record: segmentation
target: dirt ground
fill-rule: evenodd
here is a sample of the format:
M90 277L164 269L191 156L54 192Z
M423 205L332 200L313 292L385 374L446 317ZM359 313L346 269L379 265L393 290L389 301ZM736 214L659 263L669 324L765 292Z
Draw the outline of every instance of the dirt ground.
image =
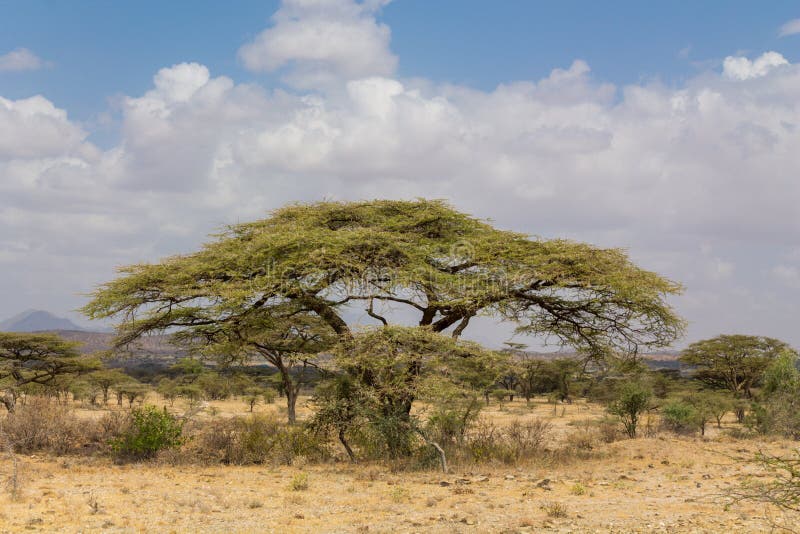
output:
M285 467L255 466L251 467L138 464L116 465L106 458L17 456L18 495L12 495L7 486L14 467L6 456L0 462L0 532L37 531L56 532L487 532L775 532L775 524L800 524L800 516L783 516L758 504L741 503L725 508L721 496L748 475L766 476L755 467L737 462L737 458L751 458L758 450L785 454L798 445L788 441L736 440L712 428L707 438L677 437L669 434L599 445L590 459L568 458L555 463L535 462L524 467L493 466L458 467L446 475L435 471L395 472L383 465L353 465L343 462ZM555 409L542 402L527 407L524 402L486 411L486 417L501 423L517 418L541 417L553 423L553 441L562 439L582 421L603 416L601 408L581 403ZM202 417L244 414L248 410L242 402L228 401L207 406ZM294 489L298 482L307 477L307 489ZM274 405L257 407L257 411L281 410Z

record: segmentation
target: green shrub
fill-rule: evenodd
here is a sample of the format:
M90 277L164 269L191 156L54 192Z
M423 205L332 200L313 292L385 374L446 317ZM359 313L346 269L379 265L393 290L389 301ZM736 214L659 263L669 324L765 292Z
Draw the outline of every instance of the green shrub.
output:
M304 491L309 488L308 475L305 473L299 473L294 476L290 484L290 489L293 491Z
M636 382L626 382L620 389L615 400L610 405L608 408L609 413L618 416L623 425L626 433L630 438L635 438L639 421L642 414L649 410L652 391L642 383Z
M143 459L153 457L161 450L179 447L182 443L182 423L169 413L154 406L146 406L131 410L130 424L123 432L121 436L112 442L112 448L118 457L126 457Z
M671 431L678 433L689 433L698 428L698 412L696 408L687 402L679 401L671 401L663 406L662 411L662 421L664 426Z

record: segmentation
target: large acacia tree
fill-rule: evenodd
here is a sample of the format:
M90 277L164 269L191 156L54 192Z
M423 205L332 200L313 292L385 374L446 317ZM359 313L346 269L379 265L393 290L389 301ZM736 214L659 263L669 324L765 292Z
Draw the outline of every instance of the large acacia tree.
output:
M682 333L683 323L666 302L666 296L680 292L679 285L634 265L621 249L605 249L561 239L545 240L495 228L488 223L458 212L442 201L327 202L289 205L261 220L230 226L195 253L167 258L155 264L140 264L122 268L120 277L98 288L84 310L91 318L119 317L117 345L124 345L153 331L176 330L197 341L217 342L209 332L225 332L224 338L252 345L253 337L266 335L250 326L280 324L300 315L341 340L353 339L354 307L360 307L378 324L389 325L395 317L416 314L416 323L433 332L460 336L474 317L481 315L515 323L519 332L546 336L579 348L613 347L617 351L632 352L642 347L666 346ZM392 313L403 307L407 313Z

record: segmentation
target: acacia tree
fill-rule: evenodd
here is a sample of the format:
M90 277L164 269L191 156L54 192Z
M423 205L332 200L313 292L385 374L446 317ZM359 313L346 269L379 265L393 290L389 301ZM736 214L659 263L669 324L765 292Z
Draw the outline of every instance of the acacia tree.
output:
M88 382L101 390L103 398L103 404L107 406L109 398L109 390L116 385L130 380L130 377L125 373L118 369L102 369L91 373L88 377Z
M743 335L722 335L714 338L693 343L681 353L680 361L695 368L694 377L714 387L728 389L737 398L752 399L752 388L763 375L770 363L783 353L789 352L796 354L787 344L779 340L767 337Z
M235 322L226 322L199 326L177 333L177 341L200 346L199 350L206 356L213 357L219 364L244 363L256 357L261 357L277 369L282 391L286 397L288 422L293 425L296 421L296 403L302 388L323 371L316 362L317 354L323 350L332 348L337 339L334 333L313 314L296 311L293 307L276 308L268 309L269 314L260 311L244 315Z
M55 383L59 378L92 370L98 367L98 362L81 357L77 349L79 343L69 342L53 334L10 333L0 332L0 400L10 414L14 412L19 388L29 384L49 385Z
M122 276L98 288L83 311L91 318L120 318L116 345L123 346L146 334L168 330L183 332L187 338L202 339L207 331L225 330L224 340L252 348L252 332L272 338L283 331L284 320L305 316L340 340L353 339L352 311L360 303L369 317L385 326L396 320L391 309L401 307L416 314L418 326L458 338L477 314L515 323L519 332L542 335L576 347L611 346L623 352L634 352L640 347L664 347L681 334L684 324L664 301L667 295L679 293L681 286L632 264L622 250L598 248L565 240L532 239L522 234L499 230L487 223L454 210L442 201L408 201L328 202L288 205L262 220L231 226L196 253L172 257L154 264L138 264L121 269ZM210 336L212 345L220 339Z
M479 409L478 396L486 385L487 375L494 384L507 355L487 350L474 343L460 341L434 333L429 328L388 326L373 328L357 333L352 339L337 346L333 353L336 366L344 372L320 390L314 400L318 409L312 421L312 426L334 430L353 461L355 455L347 440L348 432L368 425L380 439L379 447L392 457L405 456L412 450L415 435L439 453L443 471L447 470L445 453L424 422L428 410L424 408L412 415L408 412L412 401L422 400L433 409L433 417L452 416L457 420L458 432L462 432Z

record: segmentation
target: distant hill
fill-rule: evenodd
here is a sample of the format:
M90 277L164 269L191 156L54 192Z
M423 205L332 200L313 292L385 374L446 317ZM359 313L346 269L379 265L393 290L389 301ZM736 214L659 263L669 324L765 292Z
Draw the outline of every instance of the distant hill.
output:
M141 338L123 350L117 351L118 355L116 359L124 360L129 358L159 360L172 360L186 355L186 350L175 346L170 343L168 335L152 335ZM80 331L76 330L53 330L54 333L67 340L81 343L80 351L87 354L109 350L112 346L114 333Z
M38 310L28 310L0 323L0 331L13 332L30 332L60 330L71 330L77 331L84 330L68 319L56 316L46 311Z

